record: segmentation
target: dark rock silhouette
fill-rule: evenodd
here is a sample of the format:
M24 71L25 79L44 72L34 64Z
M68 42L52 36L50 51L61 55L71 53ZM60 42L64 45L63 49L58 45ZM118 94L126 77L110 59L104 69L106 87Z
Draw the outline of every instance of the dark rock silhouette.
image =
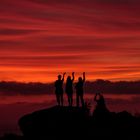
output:
M133 116L129 113L125 111L117 113L111 112L104 110L98 110L94 111L93 115L89 115L89 109L86 107L64 107L56 106L51 108L34 112L34 113L23 116L19 121L19 125L25 139L92 139L118 139L133 139L140 138L140 118L135 117Z
M10 133L12 134L6 134L2 137L0 137L0 140L24 140L24 138L25 137L14 134Z
M62 139L66 139L65 135L67 135L68 138L73 138L74 136L78 136L82 134L80 133L85 133L84 131L87 124L88 118L88 111L86 108L68 107L64 107L56 106L49 109L38 111L31 114L27 115L23 117L19 120L19 125L25 137L37 138L47 138L56 139L60 138Z

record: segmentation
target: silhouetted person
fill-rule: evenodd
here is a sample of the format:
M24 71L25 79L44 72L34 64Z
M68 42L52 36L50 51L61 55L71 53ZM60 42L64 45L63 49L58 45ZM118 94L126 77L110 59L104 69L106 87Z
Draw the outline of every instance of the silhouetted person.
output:
M55 90L56 98L58 105L64 106L63 105L63 87L64 77L66 73L63 74L63 79L61 75L58 75L58 80L55 81Z
M99 120L98 123L98 125L102 125L107 122L105 121L108 120L109 122L109 118L112 117L109 115L111 115L109 110L107 109L106 105L105 100L102 94L98 93L97 93L94 98L95 103L96 101L96 106L93 112L93 115L95 120Z
M106 109L105 99L104 98L102 94L98 93L97 92L94 98L94 102L95 100L97 104L96 106L96 110L97 109L101 110Z
M75 87L76 89L76 102L78 108L79 106L79 97L81 99L81 103L83 107L84 105L84 101L83 97L84 93L83 87L85 80L85 71L83 74L83 80L82 77L80 77L78 78L78 82L77 82Z
M68 75L66 83L66 90L65 88L66 92L67 96L68 96L68 100L69 106L72 106L73 102L73 87L74 75L74 71L72 74L72 80L70 75L69 77Z

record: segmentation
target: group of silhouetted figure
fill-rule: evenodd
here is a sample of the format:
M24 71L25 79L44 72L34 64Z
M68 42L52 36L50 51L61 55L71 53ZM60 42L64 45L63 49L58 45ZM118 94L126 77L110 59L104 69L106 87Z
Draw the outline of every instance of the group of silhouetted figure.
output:
M75 84L76 96L76 104L78 108L79 106L79 100L81 100L81 104L84 108L85 104L84 99L84 88L85 76L85 72L83 72L83 77L79 77L78 80L79 81ZM64 73L62 77L62 75L58 75L58 79L55 82L55 89L56 99L59 106L63 106L63 93L64 95L63 85L66 73ZM73 86L75 78L75 75L73 71L72 76L73 77L69 76L68 76L66 81L65 88L65 93L67 94L68 102L69 106L73 106ZM94 98L94 102L95 100L97 104L97 108L102 109L106 107L105 105L105 101L103 95L99 93L96 93L95 97Z
M58 80L56 80L55 85L55 92L58 105L63 106L63 95L64 91L63 88L63 84L66 72L65 74L64 72L63 76L59 75L58 76ZM76 91L76 103L78 107L79 105L79 98L81 101L82 106L84 106L84 100L83 96L84 92L83 87L85 80L85 72L83 72L83 78L81 77L78 78L78 82L77 82L75 87ZM73 104L73 84L75 77L74 71L72 74L72 77L70 76L67 77L65 89L66 94L67 94L69 106L72 106Z

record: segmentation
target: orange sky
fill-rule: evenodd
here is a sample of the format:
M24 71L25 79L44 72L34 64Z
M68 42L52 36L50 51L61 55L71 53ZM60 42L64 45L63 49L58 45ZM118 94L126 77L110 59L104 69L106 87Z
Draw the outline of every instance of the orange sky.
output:
M59 73L67 72L69 74L74 71L76 72L76 78L84 71L87 73L87 80L93 80L101 78L111 80L140 80L140 0L0 0L0 80L8 80L24 81L26 82L31 81L50 82L54 81Z

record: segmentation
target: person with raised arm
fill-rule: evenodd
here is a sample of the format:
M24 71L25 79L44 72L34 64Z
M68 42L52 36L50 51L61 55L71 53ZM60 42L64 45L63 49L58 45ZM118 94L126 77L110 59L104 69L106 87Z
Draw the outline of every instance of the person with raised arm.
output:
M64 78L66 73L63 73L63 77L60 75L58 75L58 80L55 81L55 89L56 99L59 106L63 106L63 86Z
M79 98L81 101L81 103L84 108L84 96L83 98L84 94L84 88L83 88L85 80L85 72L83 72L83 78L81 77L78 78L78 82L77 82L75 87L76 89L76 103L78 108L79 106Z
M69 106L72 106L73 104L73 87L74 75L74 71L72 74L72 79L71 76L68 76L67 78L66 85L66 89L65 89L68 99Z
M103 95L100 93L96 93L95 98L94 96L94 100L96 103L96 108L100 110L102 110L106 108L105 100Z

